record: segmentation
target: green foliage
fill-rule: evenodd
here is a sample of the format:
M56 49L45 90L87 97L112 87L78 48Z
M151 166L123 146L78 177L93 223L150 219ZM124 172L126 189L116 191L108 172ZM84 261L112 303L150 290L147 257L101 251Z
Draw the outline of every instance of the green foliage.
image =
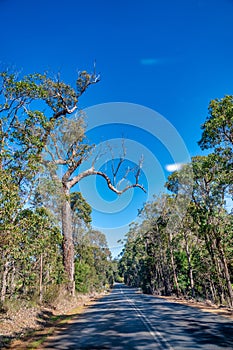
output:
M80 192L72 192L70 195L71 210L78 215L78 217L82 220L87 224L90 224L91 222L91 214L92 210L91 207L85 200Z
M146 293L172 294L203 297L233 306L232 280L233 276L233 225L232 214L225 210L225 199L232 194L233 188L232 158L233 152L233 95L211 101L209 107L209 114L202 128L202 137L199 143L202 149L210 149L212 153L205 156L194 156L191 162L169 176L165 186L172 194L162 196L145 205L141 212L141 225L131 225L121 260L116 271L116 262L112 262L105 237L101 232L90 229L91 215L91 208L79 192L69 191L81 177L75 175L80 164L86 160L92 148L85 139L85 116L81 112L71 120L66 116L77 111L79 98L88 87L99 80L98 76L83 71L78 75L75 88L61 81L60 76L52 78L45 74L33 74L22 77L6 72L0 73L0 244L0 291L2 303L7 297L12 300L20 297L25 299L51 301L64 280L64 240L60 231L61 221L60 214L64 204L71 210L71 215L66 217L68 221L72 219L72 229L67 236L75 245L75 274L76 288L80 293L103 289L115 280L123 279L128 285L140 287ZM65 172L60 179L57 170L60 165L65 168Z
M118 266L119 272L127 284L141 287L144 292L168 294L175 291L189 297L206 298L218 303L233 305L233 294L232 287L233 271L232 264L233 258L232 213L227 212L225 208L225 200L232 192L232 159L233 141L232 137L233 127L233 96L226 96L222 99L211 101L209 108L209 116L202 127L203 131L202 138L199 144L204 149L210 148L214 151L206 156L197 156L192 158L191 164L186 164L180 171L176 171L169 176L165 186L173 195L163 196L150 203L146 203L140 214L143 220L140 225L132 226L128 234L123 254ZM183 215L182 220L177 220L181 212Z
M43 296L43 303L51 305L56 301L59 296L60 291L61 287L61 282L60 284L56 284L52 283L47 285L46 284L45 290Z
M15 226L13 232L8 232L8 241L6 247L0 246L5 257L1 264L5 262L9 265L8 274L8 281L11 281L6 287L6 295L13 297L22 295L25 298L31 299L33 295L39 296L39 282L40 274L42 273L41 277L44 288L52 284L59 284L63 282L63 269L61 249L61 244L62 238L59 229L53 223L51 217L44 208L40 208L33 211L29 209L21 210L18 214L15 220ZM40 264L42 258L42 267Z
M232 151L233 143L233 95L228 95L224 97L225 98L212 100L209 105L209 115L206 121L202 126L203 133L201 140L198 142L202 149L214 148L217 152L227 149Z
M89 230L78 237L78 241L76 245L75 277L76 285L76 290L80 292L85 292L85 293L94 291L101 290L112 284L114 272L112 263L110 253L107 246L106 238L104 234L98 231L94 230Z
M79 292L83 293L87 293L91 291L91 288L93 288L93 283L96 277L95 271L92 265L92 270L91 267L88 263L81 261L76 261L75 266L75 274L76 290Z
M0 268L0 285L2 302L7 297L12 298L23 298L50 302L61 284L65 282L64 273L64 238L60 233L61 213L64 202L68 202L71 206L73 218L74 233L79 223L82 230L84 225L89 226L91 221L91 208L79 192L73 192L69 197L69 192L64 193L63 188L79 165L85 160L92 148L85 140L85 118L83 113L76 114L71 120L66 116L76 111L79 98L89 86L100 81L98 76L83 71L78 75L75 88L61 81L60 76L52 78L47 74L32 74L22 77L14 73L4 72L0 73L0 212L0 253L1 257ZM89 238L88 246L83 254L87 256L90 279L90 284L86 289L101 288L105 283L109 269L109 254L102 236L91 232ZM59 163L66 167L67 171L61 180L57 176ZM90 243L95 235L97 241Z
M6 234L8 230L11 230L14 223L14 220L17 215L18 210L21 208L19 193L19 188L15 180L11 175L10 171L6 170L2 170L0 173L0 213L1 233Z

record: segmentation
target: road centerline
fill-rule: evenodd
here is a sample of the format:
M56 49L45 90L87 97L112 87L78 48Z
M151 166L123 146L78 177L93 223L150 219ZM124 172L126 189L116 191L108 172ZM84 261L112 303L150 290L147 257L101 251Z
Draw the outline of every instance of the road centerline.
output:
M174 349L167 341L157 329L155 329L155 328L150 321L143 313L135 304L132 299L131 299L126 295L122 289L121 287L120 290L124 297L131 307L135 312L138 317L144 325L145 326L147 330L155 341L161 348L161 349L174 350Z

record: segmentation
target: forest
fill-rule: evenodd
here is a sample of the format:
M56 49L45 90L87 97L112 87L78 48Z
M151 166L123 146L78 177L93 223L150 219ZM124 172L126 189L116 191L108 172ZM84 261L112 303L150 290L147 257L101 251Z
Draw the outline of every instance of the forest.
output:
M213 99L209 105L208 115L202 126L202 136L199 145L202 150L206 150L207 155L200 155L192 157L190 164L184 164L181 169L172 173L166 181L164 194L154 197L153 201L146 203L139 213L140 223L131 223L130 227L119 264L119 272L127 285L139 287L146 293L161 295L176 295L177 297L194 298L198 300L208 300L219 305L233 307L233 291L232 287L233 275L233 226L232 207L233 161L233 96L228 95L220 99Z
M145 204L139 212L139 222L131 224L118 265L112 259L104 234L91 228L91 208L79 192L74 192L74 187L81 179L92 175L101 176L110 190L120 194L132 187L144 188L139 184L141 163L136 172L135 183L119 192L109 175L95 169L95 165L80 174L77 169L90 155L94 147L85 138L85 118L78 107L79 98L92 85L98 83L99 77L95 72L90 74L84 71L78 74L75 88L63 82L58 74L54 79L46 74L34 74L21 77L17 74L5 71L0 74L0 224L1 230L0 253L0 292L2 305L8 300L19 299L34 300L41 303L51 302L62 286L66 286L67 291L71 296L76 292L86 293L107 288L112 284L117 274L118 281L122 278L127 285L141 288L145 293L207 299L219 304L233 306L233 291L232 287L233 271L233 221L231 208L227 207L232 195L233 109L233 95L210 101L208 117L202 126L202 137L198 145L209 154L193 157L190 164L184 164L181 170L173 172L167 179L164 194Z
M71 119L67 118L77 110L79 98L89 86L97 83L99 79L95 73L89 74L84 71L78 75L75 88L62 82L59 75L52 78L45 74L34 74L21 77L16 73L5 71L0 74L0 224L1 231L0 250L0 294L2 311L5 302L15 300L26 300L44 304L52 302L58 295L60 289L65 287L68 295L73 295L77 292L86 293L103 290L113 283L113 264L105 235L91 227L91 208L79 192L71 191L74 185L83 177L95 174L94 166L85 173L78 174L74 172L88 156L93 147L85 141L85 119L81 112ZM100 174L103 178L106 174Z

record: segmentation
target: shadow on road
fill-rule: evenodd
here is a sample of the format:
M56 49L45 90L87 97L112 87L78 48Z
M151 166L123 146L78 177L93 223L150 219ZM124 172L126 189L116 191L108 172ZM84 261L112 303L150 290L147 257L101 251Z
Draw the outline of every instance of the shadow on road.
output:
M168 302L163 299L137 293L136 289L126 287L121 285L117 285L111 294L101 299L94 305L88 308L84 314L80 315L76 318L68 325L45 343L43 349L137 349L206 349L212 350L216 349L233 349L233 323L227 319L220 316L201 311L192 307L175 303Z

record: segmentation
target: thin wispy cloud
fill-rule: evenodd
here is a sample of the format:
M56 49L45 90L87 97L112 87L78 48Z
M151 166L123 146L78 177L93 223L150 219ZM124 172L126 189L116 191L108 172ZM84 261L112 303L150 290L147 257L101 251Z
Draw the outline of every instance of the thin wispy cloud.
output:
M161 62L161 60L156 58L144 58L140 60L140 63L143 65L151 66L160 64Z
M176 57L172 56L174 57L168 57L156 58L150 57L146 58L142 58L140 61L140 64L146 66L150 66L165 65L170 64L181 63L183 60L184 59L180 57Z
M172 172L181 170L181 168L185 165L182 163L175 163L173 164L167 164L165 167L167 171Z

